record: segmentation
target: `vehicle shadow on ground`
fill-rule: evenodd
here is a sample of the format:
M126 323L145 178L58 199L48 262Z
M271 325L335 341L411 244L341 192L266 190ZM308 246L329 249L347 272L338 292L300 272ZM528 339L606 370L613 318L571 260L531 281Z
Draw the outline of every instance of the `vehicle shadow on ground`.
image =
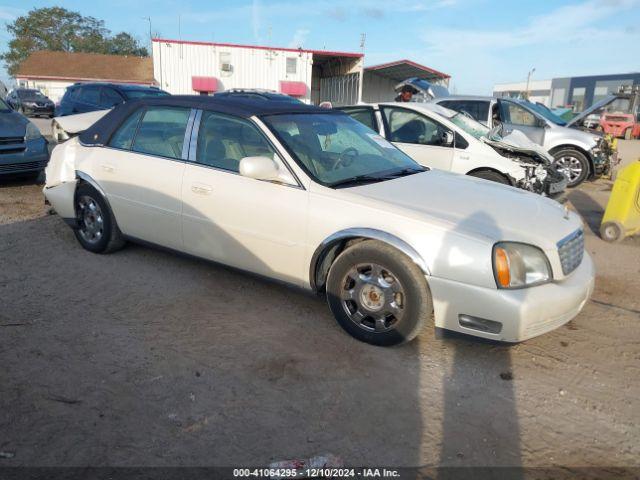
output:
M3 297L1 323L6 324L0 355L0 362L6 370L0 402L0 429L3 433L3 449L16 453L2 465L182 466L266 466L272 461L309 458L331 452L349 465L420 465L423 424L420 402L439 403L437 391L420 392L419 342L398 348L379 348L359 342L345 334L332 318L324 299L199 259L188 258L132 244L112 255L96 255L82 250L58 216L43 219L1 226L0 275ZM221 226L210 224L209 236L198 241L220 240L227 246L236 245L248 259L254 254ZM22 249L26 235L30 240L28 249ZM270 267L255 259L266 273ZM202 213L186 211L194 217Z
M442 441L440 449L438 479L468 478L472 476L517 479L522 478L519 422L513 381L515 376L512 367L510 345L446 330L437 330L438 335L447 348L453 350L450 367L443 380L443 404ZM442 247L436 256L434 270L445 271L453 265L463 265L478 261L467 256L460 249L460 239L479 229L490 238L504 238L496 221L489 213L478 211L458 223L442 240ZM444 304L436 307L436 315L441 315L442 319L449 318L449 310L455 308L454 319L459 314L476 312L459 311L459 306ZM501 470L479 472L467 471L464 467L482 467L501 468ZM492 270L489 258L488 271Z
M568 199L582 217L589 228L596 236L599 236L600 225L604 214L604 208L592 198L581 190L573 189L568 195Z

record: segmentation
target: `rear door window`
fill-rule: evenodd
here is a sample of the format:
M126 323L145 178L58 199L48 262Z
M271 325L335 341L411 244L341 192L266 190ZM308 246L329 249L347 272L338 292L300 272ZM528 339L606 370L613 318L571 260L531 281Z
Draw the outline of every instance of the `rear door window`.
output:
M182 152L187 124L190 114L190 109L186 108L158 107L151 107L146 110L140 122L133 144L132 150L137 152L176 159L182 158Z
M453 101L447 101L439 102L441 106L460 112L465 112L478 121L486 123L488 118L489 106L489 102L478 100L457 100Z

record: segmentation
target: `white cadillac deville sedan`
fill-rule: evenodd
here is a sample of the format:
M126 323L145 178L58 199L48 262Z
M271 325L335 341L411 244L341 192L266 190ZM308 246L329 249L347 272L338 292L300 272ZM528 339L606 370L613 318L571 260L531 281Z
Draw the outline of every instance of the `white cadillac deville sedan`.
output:
M83 248L96 253L113 252L128 240L148 242L325 293L331 310L340 325L356 338L379 346L396 344L414 339L434 312L435 326L491 339L516 342L547 332L577 316L594 288L594 266L584 249L582 224L578 216L551 200L505 185L421 167L385 139L343 113L294 103L241 98L166 97L136 101L118 106L81 135L55 148L46 172L45 197L71 227Z

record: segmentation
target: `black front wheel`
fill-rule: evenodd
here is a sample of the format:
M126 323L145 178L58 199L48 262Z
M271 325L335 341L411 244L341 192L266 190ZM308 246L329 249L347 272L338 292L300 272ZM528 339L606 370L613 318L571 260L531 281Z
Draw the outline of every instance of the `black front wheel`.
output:
M330 309L341 327L357 339L374 345L387 346L408 342L417 336L429 318L433 310L430 291L423 272L410 258L394 248L384 243L372 240L365 240L346 249L337 257L330 270L327 281L327 297Z
M557 170L564 174L568 181L567 186L570 188L576 187L585 181L589 174L590 168L588 158L581 152L572 148L566 148L553 153L554 159L554 165L556 166Z
M83 248L94 253L110 253L122 247L125 243L121 232L118 227L115 219L107 203L100 193L90 185L83 183L78 188L75 195L76 217L77 227L74 231L76 237Z

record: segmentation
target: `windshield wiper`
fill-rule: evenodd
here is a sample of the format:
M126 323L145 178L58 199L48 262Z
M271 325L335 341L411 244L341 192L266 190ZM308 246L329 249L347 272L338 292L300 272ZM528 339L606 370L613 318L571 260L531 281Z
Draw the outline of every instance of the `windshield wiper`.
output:
M401 177L415 174L427 171L427 169L423 168L418 169L414 168L403 168L403 169L396 171L384 176L385 179L388 179Z
M330 184L331 188L340 187L361 185L383 181L387 179L386 177L375 176L369 175L359 175L352 177Z

